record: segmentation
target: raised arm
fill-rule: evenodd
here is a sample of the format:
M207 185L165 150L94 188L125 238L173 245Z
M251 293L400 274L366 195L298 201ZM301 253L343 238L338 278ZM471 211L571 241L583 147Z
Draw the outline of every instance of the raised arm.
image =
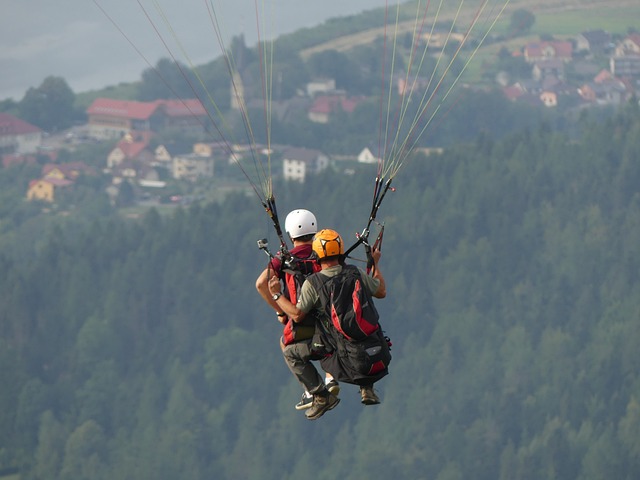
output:
M266 268L259 276L256 281L256 288L258 292L265 302L273 308L278 316L278 318L282 323L286 322L286 315L282 315L283 310L279 307L277 303L273 300L272 295L269 290L269 282L270 274L274 276L274 271L270 268Z

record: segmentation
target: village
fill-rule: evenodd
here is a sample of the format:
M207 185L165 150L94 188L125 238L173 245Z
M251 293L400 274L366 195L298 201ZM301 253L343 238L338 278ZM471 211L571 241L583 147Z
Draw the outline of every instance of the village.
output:
M378 163L378 148L363 144L359 150L330 155L317 149L285 145L245 145L218 138L212 142L200 141L188 144L160 143L155 138L162 131L182 132L186 138L206 138L211 131L211 117L200 99L127 101L110 98L96 98L86 110L86 123L55 134L48 134L37 127L11 115L0 113L0 147L3 168L24 163L41 165L41 176L31 180L24 194L27 200L54 204L59 193L72 188L80 176L103 176L107 179L105 191L114 204L125 186L133 187L136 201L160 200L160 193L171 185L180 184L184 193L191 187L216 180L218 185L242 185L233 163L242 164L255 154L273 159L274 174L288 181L304 182L310 176L332 167L345 174L352 174L359 168ZM640 33L630 33L617 43L605 30L585 32L570 40L543 40L528 43L509 55L513 58L524 59L530 72L529 78L512 79L506 72L499 72L494 81L510 101L553 108L566 101L579 108L608 105L619 105L629 101L637 93L640 80ZM351 114L365 98L337 89L335 79L320 78L308 83L304 91L278 108L284 111L301 108L310 122L327 125L337 112ZM58 153L88 142L112 146L105 157L93 162L58 162ZM244 107L242 78L233 78L231 110L240 113ZM583 72L590 80L576 85L566 80L568 69ZM400 96L408 89L406 78L400 75L392 79L394 88ZM591 59L604 57L609 59L608 69L601 68ZM171 195L168 201L183 202L186 195ZM438 147L422 150L427 154L440 151Z

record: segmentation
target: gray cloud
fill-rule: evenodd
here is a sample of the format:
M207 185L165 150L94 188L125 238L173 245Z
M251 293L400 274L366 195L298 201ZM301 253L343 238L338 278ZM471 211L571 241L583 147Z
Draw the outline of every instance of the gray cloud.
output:
M3 13L0 18L0 97L20 99L29 87L37 87L49 74L63 77L75 91L83 91L121 82L137 80L148 65L136 52L137 48L152 65L160 58L170 56L163 42L167 43L173 55L181 61L200 63L214 58L220 54L220 46L213 29L209 13L202 2L194 0L179 2L168 0L140 0L147 12L141 10L136 0L96 0L107 13L108 17L90 0L66 0L62 2L47 0L1 0ZM329 18L357 13L365 9L384 6L387 0L324 0L320 2L306 2L299 0L270 0L260 3L257 23L255 2L251 0L222 0L214 2L216 13L224 41L229 42L232 36L244 33L249 44L255 43L258 38L267 39L301 28L317 25ZM147 15L162 34L163 40L159 38ZM160 12L153 7L156 3L162 7ZM135 48L130 45L125 36L134 44ZM113 25L108 16L117 24Z

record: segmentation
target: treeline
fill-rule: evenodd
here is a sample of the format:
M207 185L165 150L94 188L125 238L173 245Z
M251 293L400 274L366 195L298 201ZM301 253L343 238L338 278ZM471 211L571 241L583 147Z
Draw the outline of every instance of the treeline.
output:
M543 126L497 141L486 135L437 156L411 158L399 174L378 216L386 225L381 266L387 278L389 297L379 302L385 329L393 340L391 374L378 385L384 402L378 408L359 405L356 387L344 386L340 406L314 423L292 409L301 392L282 361L277 343L280 326L254 290L254 281L268 259L256 248L256 240L265 236L278 245L268 219L254 198L237 195L219 204L197 205L165 217L152 210L138 221L111 216L91 221L72 215L37 228L29 221L2 235L0 305L0 471L19 471L20 480L139 478L194 479L392 478L477 479L634 479L640 477L640 357L636 354L640 336L640 110L633 104L610 119L596 123L584 118L574 139ZM348 240L366 223L374 172L354 176L322 175L305 185L276 184L281 215L298 206L314 209L322 225L339 229Z

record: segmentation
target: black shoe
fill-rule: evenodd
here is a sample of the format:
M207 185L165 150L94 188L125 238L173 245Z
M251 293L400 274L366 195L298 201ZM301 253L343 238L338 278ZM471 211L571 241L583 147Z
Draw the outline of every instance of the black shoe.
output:
M336 396L338 396L340 391L340 386L338 382L334 379L333 379L326 383L326 387L328 391L332 394Z
M306 418L310 420L314 420L321 417L324 413L334 408L340 402L339 398L332 394L327 392L327 395L313 395L313 403L311 407L305 413Z
M302 410L309 409L312 405L313 400L313 396L312 395L305 391L302 395L300 402L299 402L295 405L295 409L298 410Z
M376 405L381 403L379 398L375 392L372 386L361 386L360 388L361 398L361 402L366 405Z

